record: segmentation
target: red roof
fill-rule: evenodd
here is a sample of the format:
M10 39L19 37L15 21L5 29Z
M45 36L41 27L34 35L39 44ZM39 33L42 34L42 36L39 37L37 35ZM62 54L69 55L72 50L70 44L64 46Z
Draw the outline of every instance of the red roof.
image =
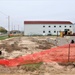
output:
M72 24L72 22L68 21L24 21L24 24Z

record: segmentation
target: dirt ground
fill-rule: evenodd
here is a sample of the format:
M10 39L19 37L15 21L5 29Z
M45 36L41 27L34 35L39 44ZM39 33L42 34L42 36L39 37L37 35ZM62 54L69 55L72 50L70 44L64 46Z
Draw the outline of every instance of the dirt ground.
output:
M30 37L26 36L24 37L17 37L4 40L1 40L0 43L0 51L2 51L2 55L0 55L0 59L10 59L15 58L20 56L24 56L28 54L31 54L42 51L43 50L49 49L57 46L56 39L58 38L54 36L53 37L49 36L35 36L37 37L33 36L35 37L29 36ZM34 70L35 71L29 70L25 67L24 66L24 65L13 67L7 67L0 65L0 75L12 75L10 74L15 75L74 75L75 73L75 65L73 64L65 65L61 65L55 62L51 63L42 63L39 68ZM61 38L60 38L61 40L63 39ZM69 36L68 39L70 38Z

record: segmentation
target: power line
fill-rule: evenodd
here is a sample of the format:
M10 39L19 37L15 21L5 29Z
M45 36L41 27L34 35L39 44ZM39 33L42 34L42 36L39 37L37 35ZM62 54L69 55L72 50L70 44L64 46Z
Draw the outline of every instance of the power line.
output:
M0 13L8 17L8 37L10 33L10 16L1 11L0 12Z
M1 11L0 12L0 13L6 16L9 16Z

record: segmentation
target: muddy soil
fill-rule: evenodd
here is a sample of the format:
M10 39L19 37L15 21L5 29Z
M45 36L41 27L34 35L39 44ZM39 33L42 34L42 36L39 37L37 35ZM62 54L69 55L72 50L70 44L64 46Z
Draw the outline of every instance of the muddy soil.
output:
M55 44L51 42L48 42L47 38L49 38L55 40L56 37L46 37L48 36L44 37L40 36L40 37L38 36L36 37L17 37L4 40L0 41L0 51L2 51L2 55L0 55L0 59L10 59L15 58L21 56L25 56L25 55L34 53L39 52L43 50L49 49L55 47ZM65 74L71 75L75 74L75 66L74 64L66 65L61 65L55 62L51 63L43 63L42 66L41 64L39 68L34 70L35 71L30 70L26 70L29 68L27 68L23 65L14 67L8 67L1 65L0 66L0 73L1 75L4 74L11 74L9 75L13 74L17 75L21 74L28 75L67 75Z

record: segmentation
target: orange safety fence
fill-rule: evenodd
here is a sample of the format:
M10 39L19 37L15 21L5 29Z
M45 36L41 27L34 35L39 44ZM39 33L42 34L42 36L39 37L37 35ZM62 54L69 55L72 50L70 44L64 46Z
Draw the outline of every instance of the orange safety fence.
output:
M36 63L43 62L54 62L67 63L68 61L68 51L70 50L70 54L69 61L71 62L75 62L75 44L70 44L70 49L69 48L69 44L66 45L57 47L46 50L43 50L43 51L32 54L29 54L25 56L17 57L19 58L9 59L0 59L0 65L2 65L10 67L24 64Z

